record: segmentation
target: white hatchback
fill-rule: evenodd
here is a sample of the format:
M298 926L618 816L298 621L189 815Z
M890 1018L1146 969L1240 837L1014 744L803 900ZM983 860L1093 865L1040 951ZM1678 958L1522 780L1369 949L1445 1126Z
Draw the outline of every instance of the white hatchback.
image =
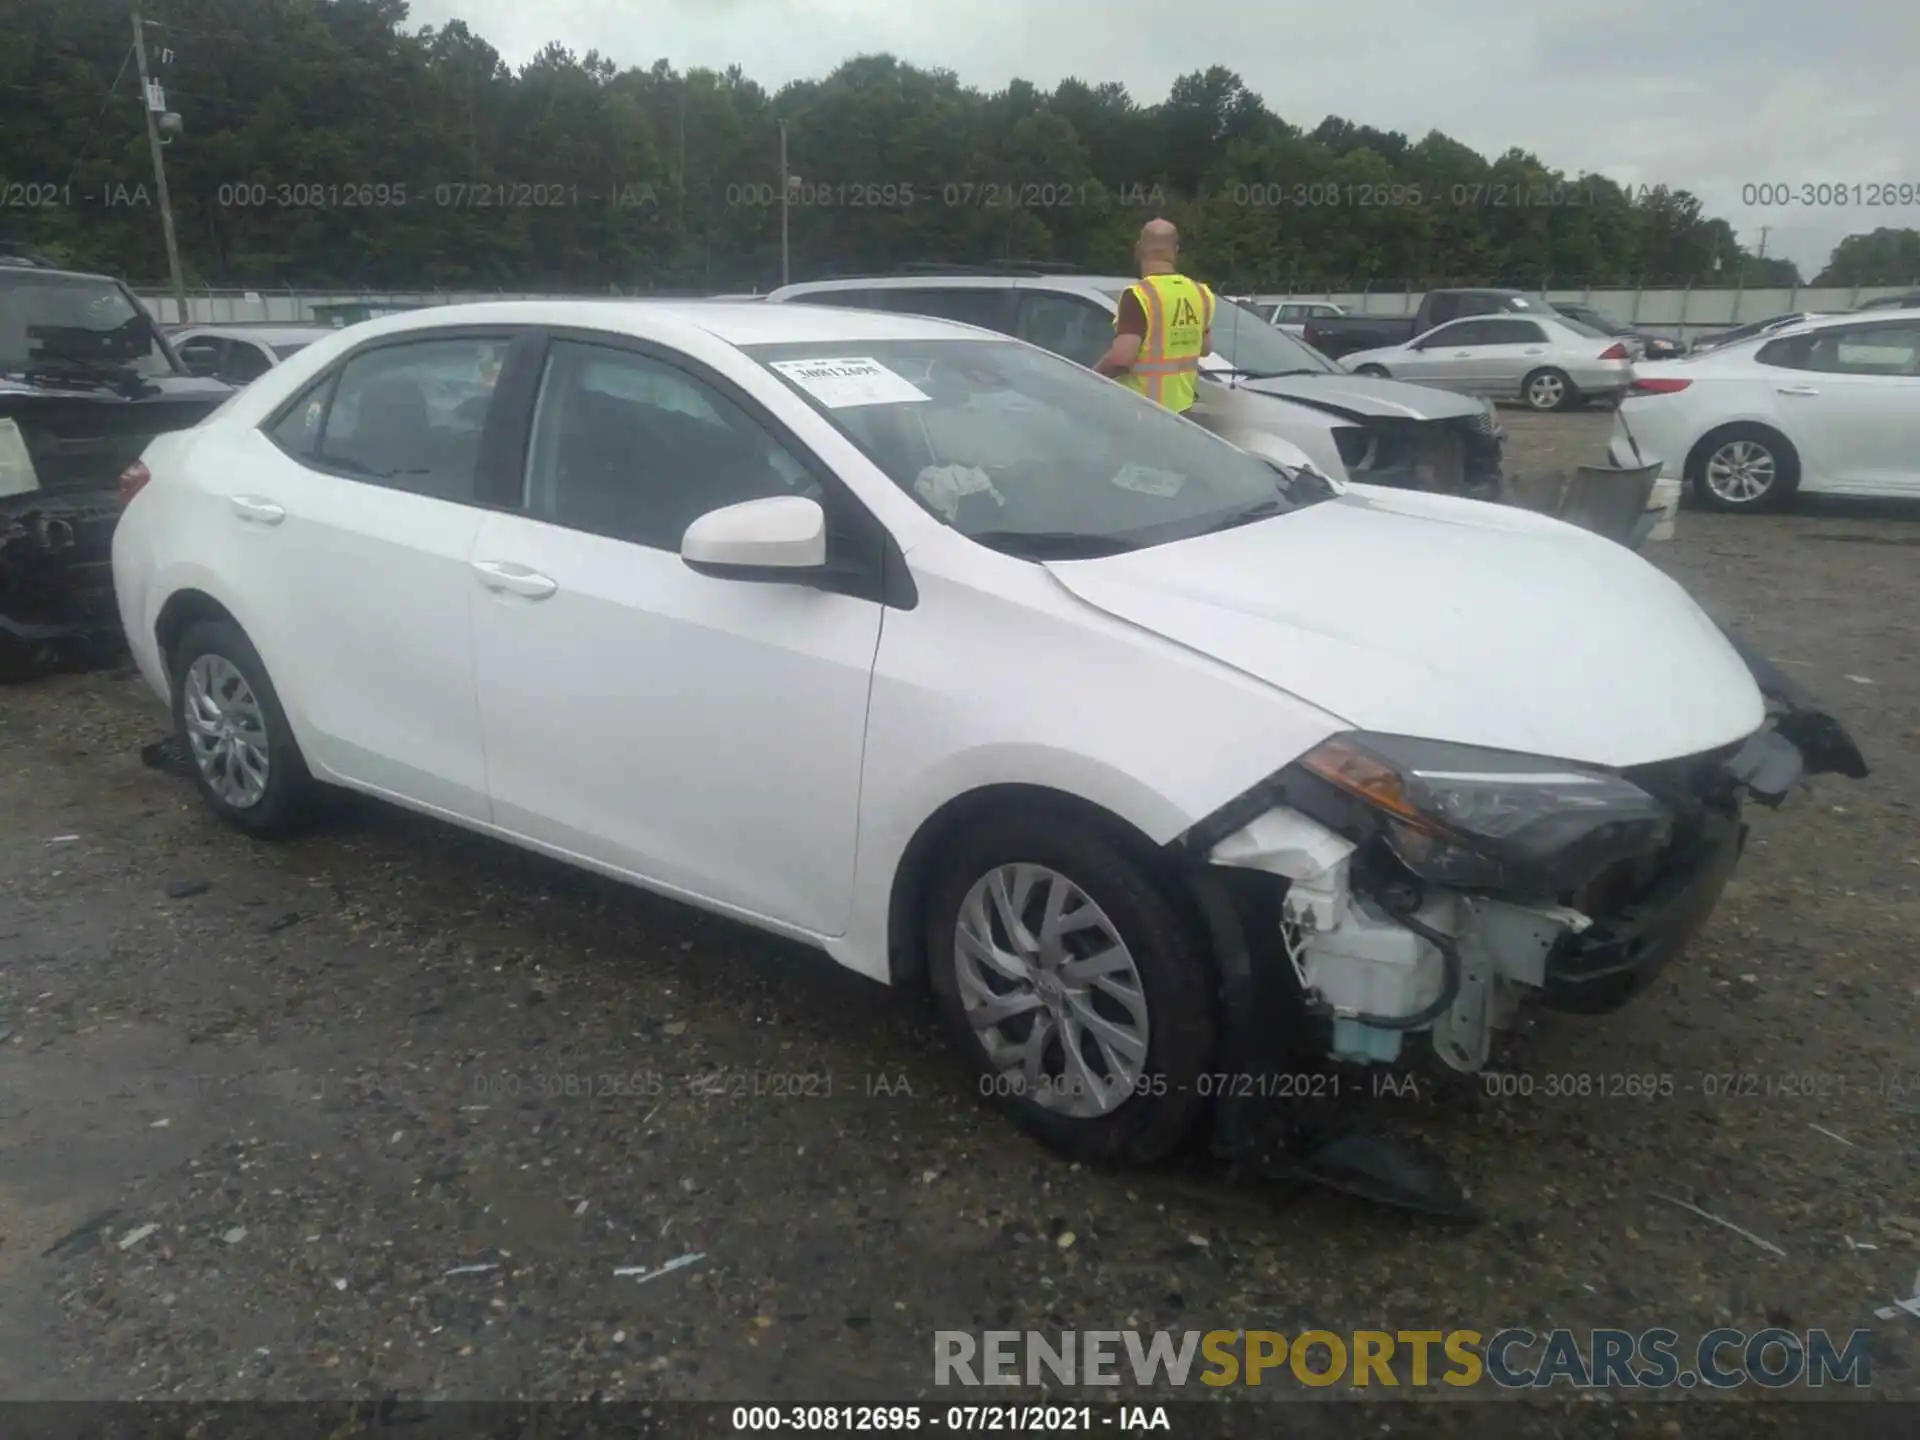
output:
M1256 1074L1298 1072L1303 1057L1385 1063L1422 1033L1449 1065L1474 1070L1522 995L1588 1011L1624 1003L1706 917L1739 853L1743 795L1778 801L1805 767L1862 772L1857 752L1657 570L1615 543L1515 508L1337 483L1254 456L1040 348L946 322L805 305L526 302L425 310L355 326L292 357L195 429L158 438L135 470L113 553L119 605L140 670L171 709L201 792L220 819L260 837L294 829L328 786L366 792L812 944L877 981L930 984L982 1088L1036 1134L1078 1156L1145 1162L1169 1153ZM1763 691L1788 708L1770 727Z
M1920 497L1920 310L1887 310L1820 318L1680 360L1642 364L1615 418L1610 451L1617 464L1661 462L1663 478L1690 483L1699 501L1718 510L1757 511L1780 506L1798 491L1858 497Z

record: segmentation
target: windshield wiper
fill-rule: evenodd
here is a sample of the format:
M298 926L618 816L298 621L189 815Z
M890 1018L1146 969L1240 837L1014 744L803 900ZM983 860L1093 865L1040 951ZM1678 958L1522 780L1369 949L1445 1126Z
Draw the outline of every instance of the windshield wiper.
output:
M968 538L988 547L1028 558L1047 559L1095 558L1123 553L1135 548L1134 542L1113 536L1092 535L1069 532L996 531L962 532Z

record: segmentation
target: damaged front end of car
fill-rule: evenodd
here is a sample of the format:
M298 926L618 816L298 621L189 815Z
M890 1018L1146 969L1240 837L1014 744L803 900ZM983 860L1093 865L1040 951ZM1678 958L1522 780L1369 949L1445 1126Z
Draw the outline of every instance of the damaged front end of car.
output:
M1188 864L1221 968L1228 1068L1254 1076L1306 1065L1412 1066L1429 1054L1448 1069L1471 1074L1486 1066L1496 1037L1529 1005L1590 1015L1615 1011L1644 990L1704 926L1739 860L1746 838L1745 802L1777 806L1810 774L1867 775L1865 760L1840 723L1748 647L1735 640L1769 706L1769 722L1741 743L1657 764L1611 769L1408 737L1349 731L1334 735L1173 842ZM1340 1188L1442 1212L1451 1186L1429 1170L1425 1189L1405 1178L1419 1168L1377 1143L1348 1168ZM1215 1147L1228 1154L1244 1149L1252 1117L1221 1106ZM1301 1178L1328 1180L1305 1163Z
M1348 477L1357 483L1496 501L1502 495L1505 434L1490 408L1470 416L1422 419L1356 417L1333 432Z

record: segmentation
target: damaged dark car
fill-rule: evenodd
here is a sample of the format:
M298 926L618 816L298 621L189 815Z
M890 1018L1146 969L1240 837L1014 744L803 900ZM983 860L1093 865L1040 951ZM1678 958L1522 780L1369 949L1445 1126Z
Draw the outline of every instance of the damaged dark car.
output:
M118 629L110 569L110 541L121 510L121 481L154 436L194 425L234 393L230 385L189 374L146 310L122 283L108 276L70 272L18 255L0 262L0 679L19 680L111 647Z

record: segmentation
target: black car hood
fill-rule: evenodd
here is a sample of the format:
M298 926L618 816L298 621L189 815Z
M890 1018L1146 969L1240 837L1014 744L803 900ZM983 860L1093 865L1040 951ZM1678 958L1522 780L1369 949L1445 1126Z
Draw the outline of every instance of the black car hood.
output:
M229 385L201 377L179 376L150 380L138 386L138 393L75 381L24 382L0 379L0 417L17 423L42 491L115 488L119 475L157 435L191 427L235 393Z

